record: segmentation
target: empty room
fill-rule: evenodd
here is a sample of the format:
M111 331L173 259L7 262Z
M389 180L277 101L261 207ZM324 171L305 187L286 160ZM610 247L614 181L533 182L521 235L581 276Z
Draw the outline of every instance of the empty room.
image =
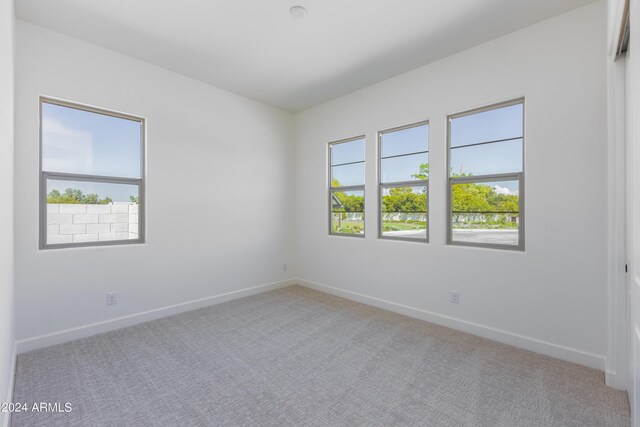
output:
M210 0L0 0L0 389L0 426L454 426L640 426L640 0L256 0L234 1Z

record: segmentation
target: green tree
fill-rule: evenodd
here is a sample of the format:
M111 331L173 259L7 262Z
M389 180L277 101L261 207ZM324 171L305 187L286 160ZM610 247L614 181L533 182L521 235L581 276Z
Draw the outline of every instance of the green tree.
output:
M337 232L351 234L360 234L363 228L362 218L364 210L364 195L352 194L342 191L332 191L332 229ZM361 219L347 219L348 212L362 213L362 215L355 215ZM336 188L340 187L340 182L336 179L332 177L332 187Z
M459 223L462 218L463 222L470 225L477 224L482 224L486 225L497 224L499 228L506 227L508 228L516 226L515 218L519 211L519 195L497 193L495 188L483 183L458 183L453 186L452 192L453 218L454 223Z
M341 193L342 197L338 196L343 205L345 212L364 212L364 197L362 196L352 194L348 195L345 193Z
M412 187L396 187L389 189L389 193L382 198L383 212L426 212L426 193L423 192L415 193Z
M410 175L414 178L421 180L428 180L429 178L429 165L428 163L424 163L419 166L419 170L418 173Z
M107 204L112 203L112 198L106 197L101 200L97 194L90 194L84 195L82 191L77 189L67 188L64 193L61 193L56 189L50 191L47 196L47 203L52 204Z
M339 191L334 191L334 195L337 200L339 205L337 206L334 205L332 208L334 212L364 212L364 196L357 195ZM340 182L336 178L332 178L332 187L340 187ZM335 201L331 203L335 203Z
M484 185L472 183L457 183L453 185L452 193L453 211L456 212L482 212L491 211L491 205L487 199L488 195L492 190L491 187Z

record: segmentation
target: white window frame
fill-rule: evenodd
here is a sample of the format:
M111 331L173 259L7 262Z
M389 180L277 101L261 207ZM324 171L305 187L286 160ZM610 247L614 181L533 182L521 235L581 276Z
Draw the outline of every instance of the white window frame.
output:
M39 214L40 225L39 236L39 249L54 249L83 247L124 245L145 243L145 124L145 119L135 116L72 102L41 96L39 100L39 155L40 191ZM105 176L52 172L43 170L43 114L42 107L45 103L118 118L135 121L141 123L140 148L140 178L129 178L113 176ZM134 185L138 187L138 239L133 239L51 244L47 244L47 180L55 180L118 184Z
M525 97L489 105L447 116L447 207L447 244L454 246L463 246L498 249L525 251L525 146L526 137L525 132L526 125L525 120ZM462 177L451 177L451 123L453 119L507 107L522 104L523 115L522 120L522 171L517 173L491 174ZM453 184L510 181L518 180L519 186L519 204L518 245L494 244L486 243L453 241L452 219L453 215ZM483 145L506 141L504 139L477 143L471 145Z
M429 120L422 120L424 121L409 124L388 129L378 132L378 182L379 186L378 195L378 238L380 239L427 243L429 242L429 230L430 226L429 215L429 179L423 180L413 180L407 181L382 183L382 136L386 134L426 125L430 134L431 130ZM426 236L424 239L420 238L410 238L398 236L387 236L383 235L383 193L385 189L408 187L419 187L423 185L426 189ZM398 157L425 153L429 154L429 149L430 140L427 141L427 151L404 154L391 157Z
M348 237L365 238L366 232L366 216L364 211L366 210L366 199L365 184L359 185L333 187L332 182L333 175L332 172L332 146L360 140L364 140L364 146L363 161L353 162L353 164L360 163L364 163L365 179L366 183L366 139L365 135L358 136L331 142L328 143L328 227L329 235L333 236ZM332 201L333 203L332 196L335 191L363 191L363 233L359 234L341 233L333 232L332 223Z

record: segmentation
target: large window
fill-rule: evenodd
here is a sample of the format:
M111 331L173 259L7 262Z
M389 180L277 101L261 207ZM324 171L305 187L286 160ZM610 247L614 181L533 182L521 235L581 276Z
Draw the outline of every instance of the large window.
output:
M387 239L422 241L428 241L428 186L429 164L428 152L429 140L429 126L427 121L385 131L379 132L379 169L380 173L379 196L379 237Z
M524 250L524 176L523 163L524 141L524 99L514 101L454 115L448 118L449 183L449 225L448 240L449 244Z
M144 241L144 120L139 118L55 100L40 98L41 122L40 244L40 248L53 248L111 244L135 243Z
M329 184L330 234L364 237L364 218L365 162L364 158L365 154L365 140L363 136L345 140L329 143Z

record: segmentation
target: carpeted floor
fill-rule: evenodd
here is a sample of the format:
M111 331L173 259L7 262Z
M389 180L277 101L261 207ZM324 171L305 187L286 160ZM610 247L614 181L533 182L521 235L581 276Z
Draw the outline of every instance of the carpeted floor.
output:
M72 413L13 413L12 426L188 426L274 426L384 426L407 425L432 426L629 426L629 408L626 394L606 387L601 372L511 347L474 336L299 287L294 286L19 355L13 402L71 402Z

